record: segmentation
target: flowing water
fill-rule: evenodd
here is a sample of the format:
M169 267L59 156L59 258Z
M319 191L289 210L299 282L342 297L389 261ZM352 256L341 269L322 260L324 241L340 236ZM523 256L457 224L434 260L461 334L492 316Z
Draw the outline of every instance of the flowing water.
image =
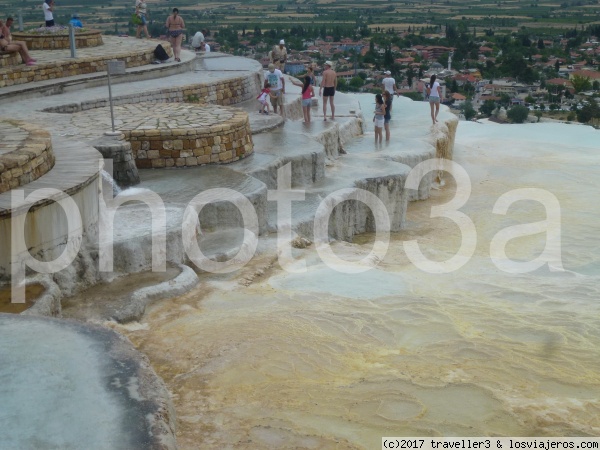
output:
M450 274L426 274L409 261L402 243L415 238L428 258L439 261L450 258L462 244L458 226L446 218L429 218L431 206L447 202L455 194L452 179L426 201L409 204L407 228L393 236L386 258L373 270L350 276L327 267L311 247L298 253L307 263L307 274L283 273L267 256L258 257L238 275L204 279L200 288L181 298L155 304L138 325L121 328L148 357L173 394L179 422L178 441L183 449L369 449L380 448L382 436L479 435L533 435L562 436L600 434L600 239L597 234L600 203L595 198L600 189L600 133L588 127L558 124L500 125L461 122L457 135L454 159L468 171L473 191L462 211L473 220L478 234L475 254L465 266ZM517 201L504 216L491 213L495 202L504 192L525 186L548 190L560 201L561 212L563 272L543 267L532 273L515 275L501 271L490 261L491 238L506 226L545 220L545 209L535 201ZM539 255L545 244L545 233L515 239L506 245L509 258L529 261ZM402 134L407 119L421 113L427 123L427 109L396 100L391 140ZM354 243L335 243L336 254L355 259L371 250L373 236L359 236ZM248 287L242 286L239 279L254 280Z

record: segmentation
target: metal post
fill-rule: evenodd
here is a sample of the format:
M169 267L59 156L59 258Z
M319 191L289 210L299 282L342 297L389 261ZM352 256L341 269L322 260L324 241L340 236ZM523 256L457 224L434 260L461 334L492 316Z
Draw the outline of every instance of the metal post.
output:
M114 119L113 106L112 96L111 85L111 79L110 75L111 71L109 66L107 66L108 84L109 97L110 113L111 117L112 133L115 133Z
M76 58L76 48L75 35L75 31L72 23L69 23L69 37L71 54L71 58Z
M120 131L115 131L114 115L113 106L112 92L111 81L111 74L113 75L126 74L125 66L125 62L117 60L111 60L107 62L107 77L108 81L109 101L111 119L112 131L103 133L106 135L113 136L117 136L121 134Z
M18 25L19 31L23 31L24 28L23 25L22 11L20 8L18 11Z

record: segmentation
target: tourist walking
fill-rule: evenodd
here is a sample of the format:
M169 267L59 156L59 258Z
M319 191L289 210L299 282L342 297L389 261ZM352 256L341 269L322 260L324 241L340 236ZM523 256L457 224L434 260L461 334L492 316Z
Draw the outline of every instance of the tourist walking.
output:
M43 4L43 8L45 20L45 26L48 27L53 27L55 24L53 16L54 4L54 0L45 0Z
M147 26L147 16L148 18L147 9L147 3L143 0L136 0L135 6L137 15L141 21L141 23L137 25L136 37L139 38L141 37L141 33L143 30L147 38L151 37L148 31Z
M441 96L441 88L440 84L436 80L436 76L435 74L431 76L429 86L427 89L427 94L428 94L431 112L432 123L434 124L437 123L437 117L439 112Z
M28 51L27 44L23 41L12 41L12 36L10 31L10 27L14 20L10 17L6 19L6 24L0 19L0 51L11 52L18 52L20 55L24 63L29 66L35 65L36 61L35 59L31 57Z
M394 94L396 94L396 88L397 90L395 79L391 76L391 72L388 70L383 73L387 76L382 80L382 83L385 91L389 92L391 95L390 99L394 100L393 99Z
M379 142L380 144L382 141L382 132L384 124L385 118L385 104L383 98L381 94L376 94L376 101L374 121L375 131L375 143Z
M292 84L303 88L301 93L302 97L302 107L304 118L305 123L311 123L310 110L312 101L312 97L314 97L314 89L311 83L311 78L309 75L305 75L303 83L298 82L293 79L291 80Z
M270 95L271 99L271 103L274 109L274 113L277 114L278 107L280 107L280 114L284 117L283 95L285 92L285 82L282 71L278 70L272 62L268 67L268 70L265 74L265 78L268 82L270 86L271 93Z
M332 61L326 61L321 83L319 90L319 96L323 95L323 111L324 121L327 121L327 102L329 101L331 108L331 120L335 120L335 114L334 97L337 86L337 74L332 68Z
M279 45L275 45L270 53L270 60L275 66L278 69L283 73L285 72L285 65L287 61L287 50L285 46L285 41L281 38Z
M383 96L385 106L384 125L385 133L385 137L386 141L390 141L390 129L389 125L391 118L392 101L393 95L388 91L384 89Z
M172 46L175 61L180 62L181 46L185 25L183 18L179 14L178 8L173 8L172 14L168 16L167 20L165 25L168 30L169 40Z

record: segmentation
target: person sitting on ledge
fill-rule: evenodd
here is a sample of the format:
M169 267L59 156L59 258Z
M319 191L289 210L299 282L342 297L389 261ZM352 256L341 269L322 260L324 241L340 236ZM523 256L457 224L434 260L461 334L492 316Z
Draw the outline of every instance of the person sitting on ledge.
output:
M204 41L205 38L203 33L199 31L197 32L196 32L192 39L191 44L192 48L196 51L200 51L201 49L201 45Z
M21 41L12 41L12 36L10 32L10 26L12 26L13 20L10 16L6 21L6 24L0 19L0 51L5 52L19 52L24 63L29 66L35 65L36 60L30 56L25 42Z
M78 28L83 28L83 25L79 18L78 14L74 14L73 13L72 18L69 22L73 27Z

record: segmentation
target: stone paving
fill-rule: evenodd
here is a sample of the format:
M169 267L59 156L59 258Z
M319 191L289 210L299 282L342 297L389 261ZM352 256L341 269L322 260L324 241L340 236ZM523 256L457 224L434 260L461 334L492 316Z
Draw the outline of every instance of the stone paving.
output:
M10 122L0 121L0 156L14 151L20 148L30 133Z
M0 121L0 194L7 191L27 184L39 178L50 170L54 166L55 158L52 148L50 133L31 124L13 120Z
M130 141L137 168L153 168L194 166L212 163L228 163L249 155L253 149L250 126L247 113L239 109L213 105L202 105L187 103L139 103L114 106L115 128L123 133L125 140ZM95 108L89 110L73 114L71 122L80 132L80 136L90 138L97 136L99 130L106 130L111 128L109 108Z
M71 120L71 114L54 114L42 111L66 105L75 104L82 104L86 102L105 102L108 97L107 85L59 94L39 97L34 102L30 99L14 99L10 104L10 117L29 121L52 130L52 134L70 139L79 140L97 137L110 130L110 117L108 109L104 109L104 117L98 117L98 122L94 123L84 120L81 127ZM262 73L260 63L244 58L215 54L209 57L205 57L200 70L193 70L163 78L144 80L113 84L112 89L112 94L115 99L126 96L145 97L148 93L161 91L167 88L171 89L206 83L216 83L233 78L252 80ZM134 38L128 38L123 41L142 42L149 42L146 40L138 40ZM157 66L145 66L149 71ZM218 64L220 60L224 64L221 69ZM193 58L189 52L185 52L187 57ZM31 83L32 87L39 83Z
M235 110L214 105L206 106L201 106L189 103L142 103L136 104L114 106L115 128L120 131L143 130L167 130L201 128L208 128L226 122L234 117ZM93 138L111 129L110 108L103 107L77 113L71 115L71 124L80 131L79 136L86 138Z
M44 50L32 51L31 55L37 60L37 64L32 66L21 65L13 66L6 66L0 69L0 87L8 87L76 76L84 74L92 74L105 71L107 61L113 59L125 60L127 67L135 67L149 64L155 59L153 51L159 41L144 41L136 42L132 39L114 37L103 46L79 49L75 58L71 58L70 49L58 50ZM167 53L171 54L171 48L168 42L161 41Z
M112 56L116 58L121 54L136 53L143 53L149 50L153 50L160 43L164 42L157 39L136 39L135 37L127 38L106 35L102 37L104 44L96 47L80 48L76 49L76 59L91 58L107 58ZM70 63L75 60L71 57L70 49L51 49L46 50L31 50L30 53L37 61L37 66L45 64Z

